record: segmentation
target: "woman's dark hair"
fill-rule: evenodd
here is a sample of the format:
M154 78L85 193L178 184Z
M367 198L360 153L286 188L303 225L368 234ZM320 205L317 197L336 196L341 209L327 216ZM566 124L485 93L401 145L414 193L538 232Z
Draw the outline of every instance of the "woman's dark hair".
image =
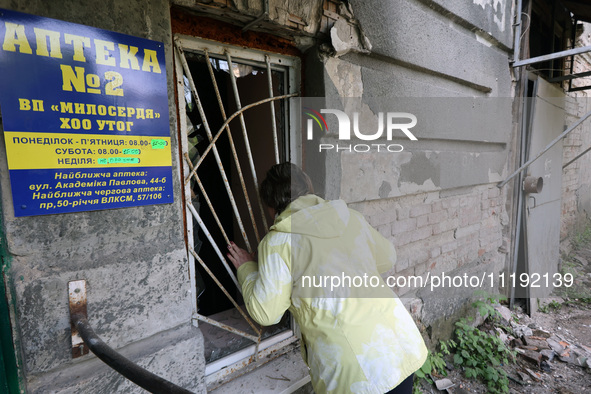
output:
M274 209L277 214L281 213L290 203L299 197L309 194L314 193L311 181L307 174L302 171L297 165L287 162L273 165L267 173L265 178L261 184L259 191L261 198L266 205Z

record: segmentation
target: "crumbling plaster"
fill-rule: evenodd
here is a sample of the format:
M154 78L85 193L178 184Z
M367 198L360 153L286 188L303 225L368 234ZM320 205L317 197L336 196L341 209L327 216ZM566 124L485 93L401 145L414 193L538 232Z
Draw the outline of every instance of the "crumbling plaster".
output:
M504 1L462 4L439 1L406 0L368 3L352 0L351 6L364 42L368 42L371 50L349 50L343 43L344 34L330 35L334 51L325 51L318 61L323 62L326 108L356 108L369 130L374 131L379 111L396 111L402 108L416 115L419 121L415 129L418 142L399 137L389 141L384 138L372 142L401 144L405 149L400 153L331 151L325 155L326 162L335 163L340 172L326 173L327 195L340 197L365 214L383 235L392 239L400 253L395 275L424 275L428 272L448 272L452 274L502 271L507 265L507 242L502 231L509 223L504 194L495 185L507 175L512 131L513 84L509 68L508 58L513 39L511 26L512 4ZM414 315L431 328L433 338L448 336L454 326L442 324L460 311L463 305L472 295L472 290L439 289L435 291L406 289L405 299ZM338 143L337 135L329 133L317 143ZM327 117L329 131L336 128ZM368 142L351 139L350 144ZM357 97L353 105L346 98ZM381 214L373 214L379 205Z

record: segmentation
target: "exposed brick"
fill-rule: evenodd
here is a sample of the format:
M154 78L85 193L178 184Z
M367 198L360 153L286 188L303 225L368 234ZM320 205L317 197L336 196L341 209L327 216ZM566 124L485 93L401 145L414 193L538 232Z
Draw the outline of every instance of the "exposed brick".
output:
M429 225L429 215L423 215L416 218L417 222L416 223L416 227L418 228L426 226L428 223Z
M451 207L446 209L448 217L451 218L455 218L459 216L460 208L458 207Z
M456 198L449 198L442 200L442 205L444 209L454 208L459 206L459 200Z
M416 246L412 252L412 254L410 257L411 265L415 266L426 262L429 260L429 254L428 252L422 245L418 244L413 244L416 245Z
M480 228L480 223L476 223L466 227L460 227L456 229L454 235L456 239L459 239L478 232Z
M445 244L441 246L441 253L444 254L456 249L458 246L458 245L457 241L453 241Z
M402 232L404 233L397 234L394 238L394 244L397 248L401 246L409 244L411 241L411 232Z
M398 220L401 220L409 218L409 210L411 210L407 207L400 207L396 209L397 213Z
M427 264L428 263L423 263L416 266L415 267L415 275L419 276L426 272L428 267Z
M414 267L410 267L397 273L395 276L396 283L401 284L405 284L406 280L404 279L414 275ZM393 288L396 293L399 297L409 292L412 288L408 286L403 286L399 287L397 286Z
M443 210L443 205L442 201L436 201L432 203L432 212L437 212Z
M431 258L434 258L440 255L441 253L441 249L439 246L430 250L429 254Z
M457 249L457 254L458 262L459 266L461 266L472 262L478 258L478 245L467 244Z
M410 276L414 275L414 267L411 267L400 271L397 276Z
M461 207L472 207L476 205L477 205L480 200L480 198L476 196L469 195L467 196L463 196L460 198L459 205Z
M417 227L417 219L415 218L410 218L404 220L398 221L391 224L391 233L394 235L400 234L404 232L414 231Z
M420 205L414 206L410 208L409 216L412 218L412 217L416 217L430 213L431 213L431 205L429 204L422 204Z
M396 289L396 293L398 296L399 297L404 297L406 293L407 294L415 288L408 286L404 286L406 287L397 287Z
M455 217L455 218L445 220L445 221L439 223L433 224L433 234L436 235L452 230L456 229L459 225L460 222L459 218Z
M391 225L389 224L386 224L378 226L376 228L379 233L385 237L389 237L392 233L391 232Z
M433 224L441 222L447 219L448 215L447 211L439 211L437 212L431 213L426 216L428 216L428 220L430 224Z
M429 237L433 234L432 228L433 227L429 226L428 227L424 227L413 231L411 233L411 242L414 242L425 239Z
M478 206L475 207L473 206L469 207L466 207L462 212L460 216L460 226L466 226L479 222L481 218L481 214L480 210Z
M489 189L488 192L488 198L490 199L495 198L499 196L500 196L500 190L499 188L495 186L495 187Z
M497 242L497 240L501 240L502 238L502 233L501 228L497 227L492 227L494 228L489 228L481 229L479 235L480 241L480 245L483 246L493 242Z
M397 220L397 213L395 208L390 209L380 209L376 213L371 215L369 222L374 226L391 223Z
M395 267L395 272L398 273L408 268L410 264L410 260L407 258L403 258L405 259L400 259L396 262Z

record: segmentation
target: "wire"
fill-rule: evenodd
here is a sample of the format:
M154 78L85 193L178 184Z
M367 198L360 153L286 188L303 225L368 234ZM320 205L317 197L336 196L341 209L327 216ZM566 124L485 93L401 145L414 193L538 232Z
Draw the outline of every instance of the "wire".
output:
M529 29L531 25L531 18L527 13L523 12L520 14L527 16L528 20L528 24L527 28L523 31L520 37L520 42Z

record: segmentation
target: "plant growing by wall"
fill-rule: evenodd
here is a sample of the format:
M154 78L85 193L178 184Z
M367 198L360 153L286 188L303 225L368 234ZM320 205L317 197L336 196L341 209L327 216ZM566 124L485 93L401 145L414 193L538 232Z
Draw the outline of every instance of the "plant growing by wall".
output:
M507 373L500 367L514 361L515 355L496 334L493 329L489 332L470 325L472 318L462 318L455 324L454 339L439 342L439 351L430 352L428 359L425 363L415 374L417 378L413 393L420 394L420 383L423 379L432 385L431 375L447 376L445 369L445 356L453 356L453 363L457 366L462 368L466 377L472 379L479 379L487 386L489 393L509 393ZM481 316L487 318L491 324L500 324L500 314L494 309L494 305L505 297L499 296L491 296L484 293L472 304Z
M488 332L472 326L469 319L463 318L456 323L455 335L456 339L454 348L455 352L453 359L455 364L462 367L467 378L477 378L484 382L491 393L509 393L507 373L500 367L514 361L515 355L493 331ZM493 324L500 321L498 312L494 309L493 305L505 297L488 295L483 299L478 300L472 304L482 317L487 317Z
M413 387L413 394L421 394L420 386L422 381L426 381L430 384L434 384L430 377L432 374L442 376L447 376L447 373L445 369L446 365L444 357L451 354L450 349L450 343L455 345L452 339L449 341L440 341L439 346L439 351L430 351L427 359L421 368L415 372L415 383Z

